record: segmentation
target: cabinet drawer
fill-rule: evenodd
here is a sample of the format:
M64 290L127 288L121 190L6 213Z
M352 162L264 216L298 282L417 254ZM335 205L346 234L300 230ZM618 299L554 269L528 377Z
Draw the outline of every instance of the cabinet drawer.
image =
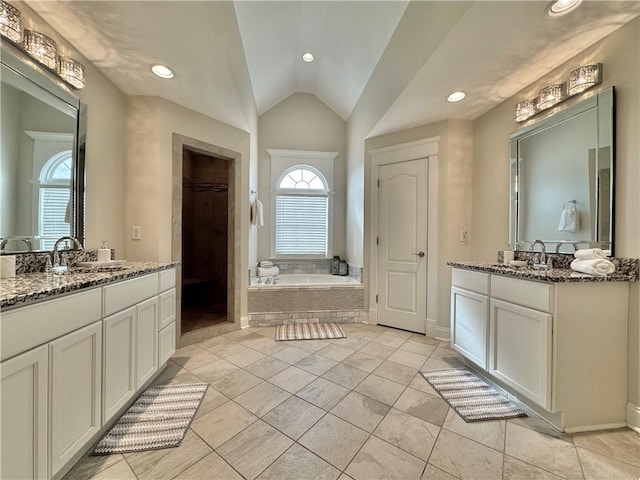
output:
M104 317L129 307L154 296L158 294L158 274L156 273L109 285L104 287Z
M499 299L534 309L548 312L552 312L553 306L553 286L551 285L533 281L510 278L502 276L491 275L491 297Z
M452 269L452 285L468 290L486 295L489 295L489 274L474 271L459 269Z
M176 283L176 271L175 267L170 269L159 272L159 292L163 292L170 289L175 287Z
M93 323L101 318L101 289L97 288L63 297L5 312L3 310L0 322L2 334L1 339L2 359L8 358L14 355L39 345L43 344L86 325Z
M176 320L176 292L174 288L159 295L159 330L161 330Z
M158 339L159 347L159 365L162 366L175 352L175 343L176 331L175 322L172 323L160 331Z

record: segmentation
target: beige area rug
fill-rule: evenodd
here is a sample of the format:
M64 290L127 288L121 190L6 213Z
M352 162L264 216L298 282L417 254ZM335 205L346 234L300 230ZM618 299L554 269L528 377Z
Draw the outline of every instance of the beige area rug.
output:
M105 435L93 450L92 455L104 455L118 453L135 452L179 446L194 416L198 409L208 387L207 383L197 383L149 387Z
M300 324L280 325L276 327L275 337L275 341L304 340L330 339L341 338L347 338L341 327L335 323L310 323L308 324Z
M527 416L525 412L503 394L472 372L464 368L444 369L426 371L421 373L427 381L449 404L466 422L512 418L516 417Z

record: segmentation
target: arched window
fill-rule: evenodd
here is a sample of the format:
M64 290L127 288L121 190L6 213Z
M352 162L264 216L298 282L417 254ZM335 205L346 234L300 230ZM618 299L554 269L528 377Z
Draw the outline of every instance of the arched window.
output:
M328 251L329 225L329 187L326 179L319 171L309 165L296 165L286 170L280 177L276 186L275 241L275 255L306 255L327 256Z
M61 151L54 155L45 163L40 172L39 179L39 202L38 231L41 238L41 249L52 249L56 239L70 234L70 226L72 214L70 199L72 172L72 151Z

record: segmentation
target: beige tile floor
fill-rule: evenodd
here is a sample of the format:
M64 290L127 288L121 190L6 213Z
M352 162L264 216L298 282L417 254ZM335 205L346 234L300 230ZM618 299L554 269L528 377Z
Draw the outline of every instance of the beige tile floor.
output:
M530 418L466 424L428 385L418 371L460 364L446 343L398 330L363 324L346 324L347 339L315 341L274 342L274 327L244 329L177 350L156 383L183 383L203 381L211 385L181 447L140 453L83 458L65 478L72 479L293 479L371 480L376 479L638 479L640 475L640 435L628 429L568 436L554 431L539 419Z

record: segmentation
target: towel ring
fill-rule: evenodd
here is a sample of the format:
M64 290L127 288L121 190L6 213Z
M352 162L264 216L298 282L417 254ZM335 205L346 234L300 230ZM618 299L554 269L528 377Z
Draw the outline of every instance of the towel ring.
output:
M568 201L563 204L563 209L564 209L568 206L566 205L573 204L575 208L577 201L575 199L571 199L573 200Z

